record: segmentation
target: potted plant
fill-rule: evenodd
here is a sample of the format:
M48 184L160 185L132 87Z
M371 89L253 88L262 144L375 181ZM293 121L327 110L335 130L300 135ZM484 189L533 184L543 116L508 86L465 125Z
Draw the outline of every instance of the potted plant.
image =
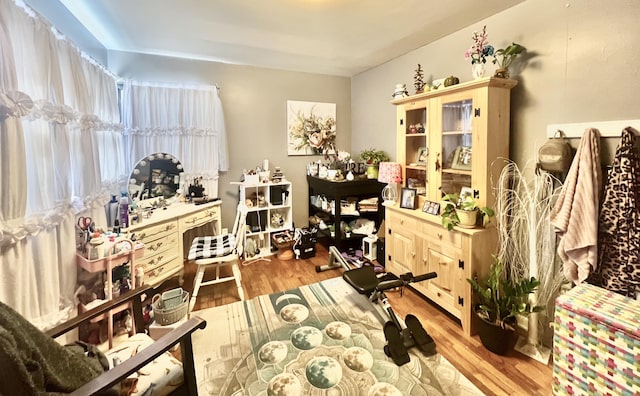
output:
M494 210L488 207L479 207L476 199L471 194L467 194L464 198L460 198L458 193L446 194L442 199L442 214L441 212L442 225L450 231L456 226L460 226L464 228L474 228L479 221L478 214L480 214L483 225L485 218L493 217L495 214Z
M491 351L501 355L505 353L509 347L515 330L518 315L526 316L533 312L539 312L543 310L544 306L532 306L529 301L529 296L541 283L533 277L516 282L505 278L504 271L504 262L494 255L488 277L485 281L481 282L476 279L466 279L470 284L476 300L475 311L478 318L478 331L482 344Z
M331 237L335 237L335 226L334 224L330 224L328 227L329 231L330 231L330 235Z
M351 227L347 224L344 228L345 236L346 238L350 238L351 237L351 233L352 231Z
M368 165L367 170L367 177L370 179L377 179L378 175L378 166L380 162L389 161L389 156L385 152L381 150L377 150L373 148L370 148L365 150L360 153L360 159L364 161Z
M493 56L494 56L493 63L498 66L495 73L495 77L508 78L510 77L509 68L510 66L517 56L526 51L526 48L521 45L514 42L507 47L496 50Z

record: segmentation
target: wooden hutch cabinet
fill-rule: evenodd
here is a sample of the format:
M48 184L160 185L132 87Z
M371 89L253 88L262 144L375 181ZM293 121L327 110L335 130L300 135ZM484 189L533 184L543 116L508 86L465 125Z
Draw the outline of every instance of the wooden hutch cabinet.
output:
M396 275L409 271L418 274L435 270L439 277L426 282L415 284L414 288L460 320L467 336L474 334L472 316L472 293L466 278L485 275L492 261L492 254L497 251L497 231L491 223L485 228L467 229L456 227L451 232L442 227L440 216L426 213L422 210L425 201L440 203L443 194L461 192L463 188L474 196L481 206L495 207L494 188L509 153L510 91L517 83L513 80L490 77L476 80L392 101L397 107L397 161L403 165L403 187L416 189L419 204L415 210L400 208L398 204L386 205L386 269Z

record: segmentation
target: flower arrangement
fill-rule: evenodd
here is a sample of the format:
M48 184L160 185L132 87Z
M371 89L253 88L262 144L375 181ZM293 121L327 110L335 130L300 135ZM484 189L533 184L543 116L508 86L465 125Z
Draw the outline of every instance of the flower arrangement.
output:
M464 55L465 59L471 59L472 64L482 63L486 63L486 57L494 55L494 50L493 46L488 43L486 28L486 24L480 33L475 30L472 37L473 44L470 49L466 51Z
M308 116L298 112L296 115L296 122L290 128L290 135L297 143L295 147L296 150L302 150L309 146L313 150L313 154L328 154L331 150L335 152L336 132L336 122L334 118L330 116L325 118L316 114L312 110Z

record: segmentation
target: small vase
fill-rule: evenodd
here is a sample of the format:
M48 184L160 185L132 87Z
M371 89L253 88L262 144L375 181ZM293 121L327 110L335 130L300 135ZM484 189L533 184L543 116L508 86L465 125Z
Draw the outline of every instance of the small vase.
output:
M508 68L497 68L495 72L495 77L503 78L507 79L511 76L510 75Z
M480 62L472 64L472 74L474 79L478 79L484 77L485 73L485 64Z

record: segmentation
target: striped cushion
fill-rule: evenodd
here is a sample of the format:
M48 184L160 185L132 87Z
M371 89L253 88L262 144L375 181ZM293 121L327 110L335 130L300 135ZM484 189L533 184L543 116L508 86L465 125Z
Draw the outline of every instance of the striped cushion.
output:
M235 247L235 235L231 234L226 234L224 235L201 237L196 237L193 241L188 256L188 260L193 260L202 259L225 256L231 253Z

